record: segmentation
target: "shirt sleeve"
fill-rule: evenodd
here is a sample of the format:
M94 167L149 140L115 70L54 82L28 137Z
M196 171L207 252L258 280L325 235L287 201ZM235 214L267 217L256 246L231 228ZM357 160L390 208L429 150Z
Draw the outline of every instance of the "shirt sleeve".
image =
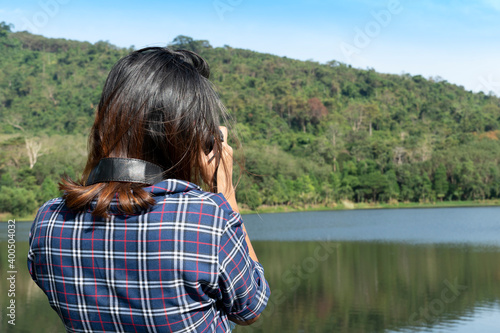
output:
M29 248L27 260L28 268L30 274L33 280L36 284L38 284L38 280L36 274L34 260L35 262L35 255L33 246L33 242L35 235L38 220L40 216L40 213L42 210L46 205L39 209L39 210L36 215L35 219L30 229L28 243L29 241Z
M59 199L57 198L50 200L43 204L38 211L30 229L28 241L29 243L29 249L27 258L27 262L28 270L33 280L36 284L40 286L36 273L35 260L36 262L36 253L38 250L33 243L37 236L37 232L40 232L39 227L44 215L47 214L50 209L50 205Z
M223 305L228 316L241 321L247 321L256 317L263 311L267 304L270 294L270 288L264 276L264 270L261 264L251 259L249 255L248 247L243 230L241 217L239 213L233 212L222 235L219 250L219 286Z

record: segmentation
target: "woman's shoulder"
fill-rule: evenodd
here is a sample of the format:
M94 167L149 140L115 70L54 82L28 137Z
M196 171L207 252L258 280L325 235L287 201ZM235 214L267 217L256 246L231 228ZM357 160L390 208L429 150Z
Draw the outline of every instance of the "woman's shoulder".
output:
M59 198L54 198L49 200L42 205L38 210L37 216L38 215L40 215L42 213L57 210L60 205L63 204L64 204L64 199L61 197L57 197Z
M241 218L239 214L233 210L228 201L222 193L214 193L203 190L202 188L190 182L167 180L154 185L155 189L164 189L161 191L155 190L155 197L156 203L150 210L146 212L151 223L162 223L169 221L177 223L182 221L182 224L204 225L209 228L216 228L219 235L233 225L238 224Z
M182 202L186 200L193 204L201 204L209 206L215 206L225 211L230 214L234 212L227 200L222 193L216 193L205 191L199 186L193 183L181 180L173 179L167 179L152 186L148 190L152 195L156 197L159 204L166 202L176 203L178 201Z
M199 198L200 199L211 203L221 208L230 212L233 212L233 209L232 209L224 195L225 194L219 193L208 192L201 190L197 191L194 191L193 194L194 196Z

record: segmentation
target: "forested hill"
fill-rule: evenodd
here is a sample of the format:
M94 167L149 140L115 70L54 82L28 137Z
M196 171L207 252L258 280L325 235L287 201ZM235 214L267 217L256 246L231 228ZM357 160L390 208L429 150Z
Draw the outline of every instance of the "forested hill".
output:
M206 41L197 41L185 36L179 36L169 45L174 48L185 48L200 53L212 66L212 79L228 109L236 121L236 131L243 145L246 171L240 181L238 195L241 202L252 208L262 205L284 205L301 206L311 204L333 205L341 200L358 202L459 200L500 198L500 101L497 97L472 93L438 78L428 79L421 76L380 74L372 70L356 69L336 61L323 64L310 61L301 61L229 47L215 48ZM103 83L112 64L132 50L119 48L106 42L89 43L47 38L23 32L12 33L8 25L0 23L0 145L0 210L18 213L33 210L41 201L58 194L55 186L61 173L78 174L84 162L85 135L90 127ZM12 200L23 197L24 204L19 207Z

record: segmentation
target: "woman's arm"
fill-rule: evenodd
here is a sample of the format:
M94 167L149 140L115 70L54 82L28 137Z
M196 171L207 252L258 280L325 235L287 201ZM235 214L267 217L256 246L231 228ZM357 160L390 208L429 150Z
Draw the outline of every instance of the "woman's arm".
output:
M235 212L239 213L239 208L236 199L236 195L234 187L232 183L233 163L233 148L227 144L227 136L228 132L226 127L221 126L220 129L223 135L222 152L219 167L217 171L217 187L219 192L222 193L227 200L229 204ZM243 222L241 224L248 250L248 254L250 258L256 262L259 262ZM243 321L229 316L230 320L239 325L245 326L250 325L257 321L260 316L260 314L253 318L245 321ZM213 175L215 171L215 159L212 159L212 163L208 163L208 162L212 156L213 152L206 156L207 168L205 171L207 175ZM263 283L267 283L264 280Z
M227 143L228 133L227 128L221 125L220 129L223 136L221 160L217 172L217 187L220 193L222 193L234 211L239 213L239 208L236 199L235 189L232 183L233 165L233 148ZM245 227L242 222L242 227L245 234L245 239L248 246L250 256L254 261L258 262L258 259L252 245ZM213 165L207 165L207 174L209 175L214 174L215 162L213 158L210 164L214 163ZM207 162L209 161L212 153L206 157Z

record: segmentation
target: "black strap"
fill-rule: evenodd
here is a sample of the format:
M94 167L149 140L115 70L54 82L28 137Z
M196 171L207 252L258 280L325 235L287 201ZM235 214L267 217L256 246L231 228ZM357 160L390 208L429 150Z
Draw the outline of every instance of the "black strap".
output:
M138 159L124 158L103 158L98 164L90 173L86 185L90 185L101 182L108 182L112 181L121 182L126 182L141 183L151 185L161 181L162 179L163 169L159 166L153 163Z

